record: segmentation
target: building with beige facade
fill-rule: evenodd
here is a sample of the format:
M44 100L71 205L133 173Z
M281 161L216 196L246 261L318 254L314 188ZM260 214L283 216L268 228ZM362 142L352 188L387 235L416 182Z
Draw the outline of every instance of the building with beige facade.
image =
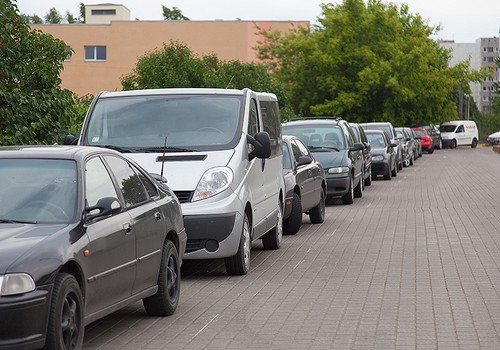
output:
M33 29L38 29L64 41L75 53L63 63L64 69L61 75L62 87L70 90L81 96L87 94L94 94L103 90L112 91L121 90L121 77L133 71L138 59L149 52L161 48L172 40L184 43L196 54L203 55L214 53L221 60L239 60L243 62L257 62L255 48L263 38L259 36L257 27L285 32L300 27L309 27L309 21L139 21L131 21L128 9L122 5L101 4L86 7L86 24L47 24L31 25Z

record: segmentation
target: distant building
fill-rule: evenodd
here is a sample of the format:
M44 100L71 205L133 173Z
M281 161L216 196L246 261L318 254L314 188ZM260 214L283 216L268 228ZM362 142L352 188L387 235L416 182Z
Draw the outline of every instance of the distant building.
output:
M121 89L121 77L133 71L139 58L156 49L161 49L164 43L168 44L172 40L184 43L195 53L199 55L216 54L221 60L237 60L248 63L258 61L254 47L264 38L257 34L258 28L276 30L283 33L299 27L309 27L309 21L149 21L130 21L130 12L124 5L100 4L98 5L86 5L86 24L32 24L31 28L40 30L64 41L74 53L63 63L64 69L61 75L62 87L70 90L81 96L89 93L94 94L103 90L113 91Z
M495 60L500 54L500 44L498 36L490 38L483 38L477 39L475 43L456 43L453 41L439 41L441 47L452 49L452 57L450 63L454 67L458 62L466 60L470 57L471 68L479 71L482 67L495 68L494 78L487 78L480 83L475 83L471 84L471 88L472 96L480 112L492 113L492 102L495 96L493 84L500 81L500 74L499 70L495 65Z

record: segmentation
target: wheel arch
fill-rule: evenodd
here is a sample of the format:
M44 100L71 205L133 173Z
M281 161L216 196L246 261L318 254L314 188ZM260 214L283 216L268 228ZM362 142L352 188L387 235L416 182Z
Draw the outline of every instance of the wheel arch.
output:
M76 280L80 288L81 293L84 300L86 295L85 280L83 272L80 266L77 262L72 260L67 262L63 265L59 271L59 273L66 273L72 275Z

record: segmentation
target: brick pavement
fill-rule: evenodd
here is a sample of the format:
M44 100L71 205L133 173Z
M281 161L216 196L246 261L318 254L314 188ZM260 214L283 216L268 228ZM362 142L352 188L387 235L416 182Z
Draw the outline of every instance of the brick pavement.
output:
M416 161L414 166L406 168L390 181L376 180L353 205L328 204L326 221L321 225L310 225L307 216L300 232L294 236L285 236L280 251L265 251L258 243L252 252L251 272L245 276L226 276L222 261L187 261L183 267L181 300L175 315L165 318L147 317L141 303L137 303L86 327L84 349L375 349L500 349L500 156L487 147L475 149L439 150Z

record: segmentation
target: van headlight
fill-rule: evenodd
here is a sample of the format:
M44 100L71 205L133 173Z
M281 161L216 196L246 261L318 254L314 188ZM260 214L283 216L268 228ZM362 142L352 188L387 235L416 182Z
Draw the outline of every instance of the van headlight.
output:
M216 167L218 168L213 168L206 171L199 182L195 190L193 195L192 202L208 198L220 193L228 188L231 184L233 180L233 173L229 168L225 167Z
M0 296L12 295L26 293L35 290L35 284L31 276L27 274L23 273L16 273L14 274L9 274L0 276Z
M349 173L349 167L333 167L328 169L328 174L340 174Z

